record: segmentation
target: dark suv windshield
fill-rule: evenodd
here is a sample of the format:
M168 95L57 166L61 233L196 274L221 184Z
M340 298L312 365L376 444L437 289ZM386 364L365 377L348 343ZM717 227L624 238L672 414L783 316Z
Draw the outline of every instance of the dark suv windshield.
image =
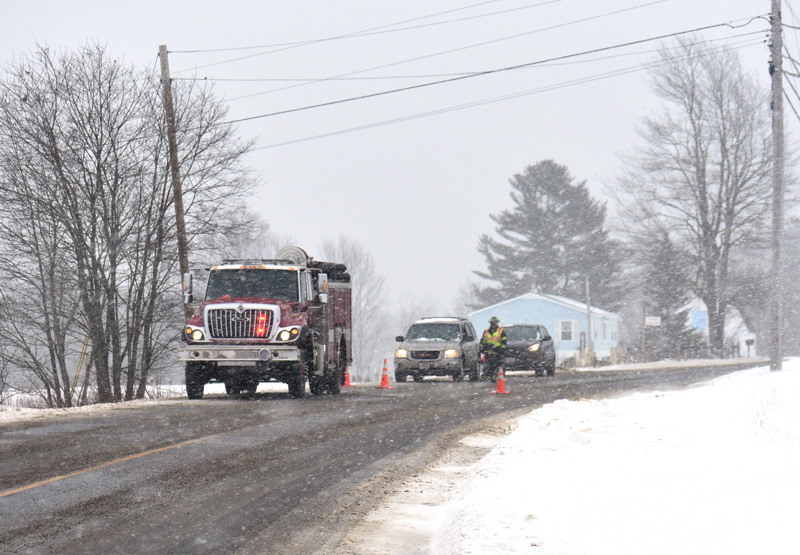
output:
M507 327L505 330L508 340L514 340L523 341L527 340L531 341L539 339L542 339L542 334L539 327Z
M459 332L459 325L456 323L418 323L411 326L406 337L407 340L453 340L458 341L460 337Z
M289 270L251 269L231 269L229 270L215 270L210 273L205 296L206 300L215 299L227 295L233 297L261 297L272 298L287 301L299 301L297 271Z

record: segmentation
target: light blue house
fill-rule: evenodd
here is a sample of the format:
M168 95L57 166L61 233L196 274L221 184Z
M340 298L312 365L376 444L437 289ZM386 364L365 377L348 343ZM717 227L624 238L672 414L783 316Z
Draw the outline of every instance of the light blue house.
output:
M595 307L588 309L586 304L560 296L530 293L469 313L468 317L480 334L489 326L488 320L493 316L498 316L501 326L525 323L543 324L554 338L558 364L571 357L582 358L582 349L588 342L589 315L591 315L591 346L598 359L613 358L618 344L619 317L615 314Z

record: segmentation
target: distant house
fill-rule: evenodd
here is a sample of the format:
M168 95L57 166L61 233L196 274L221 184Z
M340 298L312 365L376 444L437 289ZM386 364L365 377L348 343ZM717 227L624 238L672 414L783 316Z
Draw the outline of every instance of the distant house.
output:
M739 310L730 306L726 309L724 332L724 343L726 350L726 356L739 357L754 357L758 355L755 333L749 330L743 319ZM703 301L695 297L681 310L687 311L690 326L703 334L708 341L709 336L707 307Z
M488 318L495 316L499 317L501 326L523 323L535 323L544 325L554 338L559 365L572 356L578 358L581 354L582 346L586 344L588 332L588 323L587 304L578 301L554 295L530 293L469 313L468 316L479 333L488 327ZM619 315L595 307L590 309L592 326L592 347L598 359L611 358L618 345Z

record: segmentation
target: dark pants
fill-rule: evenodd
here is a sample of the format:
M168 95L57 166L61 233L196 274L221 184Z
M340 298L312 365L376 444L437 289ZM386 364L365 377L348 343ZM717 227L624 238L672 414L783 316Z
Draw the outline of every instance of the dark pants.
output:
M498 377L500 368L503 364L504 357L502 355L492 354L485 354L485 362L483 368L483 376L487 378L495 379Z

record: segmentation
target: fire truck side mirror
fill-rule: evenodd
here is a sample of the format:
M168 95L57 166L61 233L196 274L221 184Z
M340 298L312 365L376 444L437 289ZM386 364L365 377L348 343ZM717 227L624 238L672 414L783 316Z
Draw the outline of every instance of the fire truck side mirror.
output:
M320 302L324 304L328 302L328 276L324 273L320 273L317 279L317 283L318 297Z
M184 304L188 305L193 302L192 286L192 273L187 273L183 275L183 292Z

